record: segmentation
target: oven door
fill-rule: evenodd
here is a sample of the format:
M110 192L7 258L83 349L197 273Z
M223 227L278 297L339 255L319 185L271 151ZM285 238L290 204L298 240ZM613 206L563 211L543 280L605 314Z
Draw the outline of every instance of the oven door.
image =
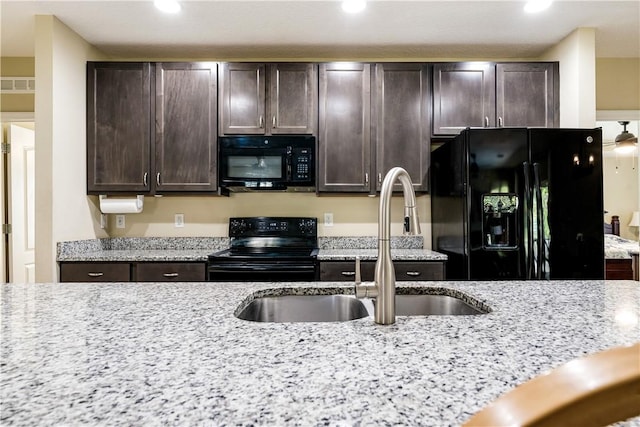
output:
M318 270L317 263L313 261L252 261L226 261L210 261L208 268L208 280L217 282L228 281L238 281L245 282L250 281L261 282L318 281Z

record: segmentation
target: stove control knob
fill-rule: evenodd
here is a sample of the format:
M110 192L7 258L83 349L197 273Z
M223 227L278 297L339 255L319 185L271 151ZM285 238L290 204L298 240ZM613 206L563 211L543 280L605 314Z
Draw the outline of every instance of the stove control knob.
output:
M314 234L314 222L311 220L300 220L299 227L300 230L302 234Z
M246 231L247 227L246 222L242 220L232 220L230 223L230 228L229 232L230 236L240 234Z

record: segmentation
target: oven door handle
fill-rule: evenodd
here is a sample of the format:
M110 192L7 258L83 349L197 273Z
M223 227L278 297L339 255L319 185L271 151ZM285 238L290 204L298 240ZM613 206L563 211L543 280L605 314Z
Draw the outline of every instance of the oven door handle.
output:
M307 272L314 271L315 267L313 264L284 264L284 263L264 265L256 264L245 264L247 263L240 264L226 263L224 264L210 264L208 270L211 272Z

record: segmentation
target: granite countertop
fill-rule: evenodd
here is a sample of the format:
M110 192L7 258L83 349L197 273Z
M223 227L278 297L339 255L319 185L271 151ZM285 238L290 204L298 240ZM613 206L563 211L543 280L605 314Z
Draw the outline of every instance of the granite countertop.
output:
M464 292L492 308L492 313L474 316L433 316L399 317L393 326L377 326L370 318L334 323L260 323L238 320L233 313L256 293L287 286L299 292L352 291L352 286L333 283L149 283L1 285L2 374L0 378L1 425L417 425L458 426L499 395L529 379L570 360L592 352L640 341L640 287L634 281L534 281L530 282L403 282L398 288L418 287L425 292L437 287ZM640 427L640 417L621 424Z
M177 238L158 237L154 238L114 238L64 242L58 243L57 262L206 262L210 254L228 247L231 239L223 237L210 237ZM318 259L322 261L333 260L355 260L357 255L363 260L377 260L377 238L368 236L362 237L319 237L318 242L319 248ZM395 236L391 238L392 246L392 259L397 260L409 260L446 261L446 255L423 248L423 240L421 236L403 237Z
M638 241L634 241L622 238L619 236L611 234L605 234L605 258L608 259L630 258L631 256L640 254L640 245Z

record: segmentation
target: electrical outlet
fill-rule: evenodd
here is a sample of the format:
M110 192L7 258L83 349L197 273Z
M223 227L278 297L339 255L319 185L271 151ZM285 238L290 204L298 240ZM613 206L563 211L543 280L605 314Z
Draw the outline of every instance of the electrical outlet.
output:
M175 214L174 221L174 225L176 228L180 228L184 227L185 223L184 222L184 214Z
M332 227L333 225L333 213L324 213L324 226L328 227Z
M116 228L125 228L125 215L116 215Z
M100 227L101 229L105 229L107 226L107 219L106 214L100 214Z

